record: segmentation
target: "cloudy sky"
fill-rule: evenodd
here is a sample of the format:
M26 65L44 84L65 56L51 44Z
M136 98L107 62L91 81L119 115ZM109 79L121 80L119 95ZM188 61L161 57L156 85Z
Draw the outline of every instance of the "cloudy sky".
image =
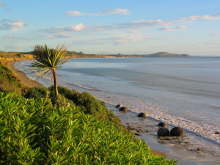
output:
M0 50L9 51L28 51L33 49L34 45L47 44L51 47L58 45L64 45L70 50L81 51L91 53L104 53L108 54L113 53L141 54L162 51L166 51L176 53L187 53L193 55L205 55L220 56L220 0L111 0L107 1L99 0L81 0L79 1L65 0L0 0Z

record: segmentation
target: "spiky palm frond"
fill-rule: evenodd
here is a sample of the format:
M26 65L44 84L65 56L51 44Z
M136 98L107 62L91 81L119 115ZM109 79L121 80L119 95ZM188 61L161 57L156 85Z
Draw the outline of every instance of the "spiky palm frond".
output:
M56 69L62 65L62 64L67 61L64 58L65 54L66 56L66 51L64 47L57 47L54 49L49 49L46 44L43 46L36 46L33 55L34 53L34 61L31 65L31 67L35 69L36 71L42 75L49 73L52 75L55 98L54 102L56 105L57 101L58 91L57 86Z
M66 58L65 60L64 57L66 54L66 50L65 48L61 46L62 47L57 47L54 49L50 49L46 46L48 45L43 45L45 46L36 46L34 50L34 61L31 65L31 67L35 68L38 71L42 71L46 73L51 69L55 69L59 67L64 63L66 62Z

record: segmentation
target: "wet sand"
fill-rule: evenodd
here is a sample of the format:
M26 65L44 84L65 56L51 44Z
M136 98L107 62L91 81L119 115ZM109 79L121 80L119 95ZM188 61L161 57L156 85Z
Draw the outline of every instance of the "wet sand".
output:
M202 137L195 134L195 133L185 130L184 129L185 135L184 137L170 137L158 138L157 133L159 120L156 120L150 117L145 118L141 118L137 117L138 113L130 111L126 112L128 113L119 112L117 108L113 105L107 103L107 107L113 111L116 116L120 118L121 122L131 131L137 136L144 140L153 150L161 152L169 158L178 160L178 164L183 165L216 165L220 164L220 145L217 145ZM173 128L173 126L169 124L169 129Z

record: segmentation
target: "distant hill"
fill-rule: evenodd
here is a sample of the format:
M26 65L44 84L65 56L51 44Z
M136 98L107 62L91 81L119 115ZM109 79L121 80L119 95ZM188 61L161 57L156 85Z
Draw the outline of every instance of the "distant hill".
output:
M178 54L165 52L161 52L150 54L129 55L125 54L114 54L110 55L98 54L89 54L81 52L72 51L68 51L67 54L67 58L117 58L124 57L122 58L147 57L175 57L186 56L190 56L186 54ZM33 55L31 54L34 52L2 52L4 51L0 52L0 61L17 61L27 59L33 59Z
M162 52L156 52L158 53L149 54L145 56L152 56L163 57L176 56L190 56L187 54L178 54L174 53Z
M119 54L110 55L110 56L119 57L173 57L177 56L175 57L184 56L190 56L187 54L180 54L165 52L156 52L158 53L146 54L140 54L136 55L138 54L133 55ZM106 56L108 56L107 54Z

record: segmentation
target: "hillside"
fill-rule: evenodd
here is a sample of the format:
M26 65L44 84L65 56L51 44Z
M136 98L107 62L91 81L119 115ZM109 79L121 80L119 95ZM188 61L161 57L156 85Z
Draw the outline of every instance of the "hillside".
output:
M156 52L158 53L146 54L129 54L131 55L123 54L112 54L109 56L116 57L180 57L191 56L187 54L180 54L165 52Z
M165 52L161 52L149 54L128 55L126 54L111 54L107 55L101 54L88 54L80 52L70 51L68 51L67 54L67 58L115 58L119 57L118 58L122 57L126 58L137 57L175 57L190 56L186 54L178 54ZM33 55L31 54L34 52L0 52L0 61L9 61L7 62L14 61L18 61L28 59L26 60L33 59Z
M162 52L157 52L159 53L148 54L144 56L151 56L164 57L169 57L178 56L176 57L181 56L190 56L187 54L178 54L174 53Z
M109 164L132 164L155 165L174 165L176 161L168 160L160 156L155 155L143 141L135 137L135 135L122 126L117 118L107 109L103 103L88 93L82 93L64 88L59 87L59 91L60 95L58 100L59 106L52 106L52 100L53 96L50 88L24 88L20 81L18 81L11 71L0 64L0 82L8 84L7 88L1 85L0 94L0 123L1 127L0 132L0 164L46 164L44 165L57 164L61 165L68 164L90 164L94 165ZM13 92L17 92L17 89L21 89L18 94Z
M0 61L9 62L25 60L29 60L33 59L33 52L0 52ZM91 54L87 54L80 52L68 51L66 57L69 58L111 58L111 55L107 55Z

